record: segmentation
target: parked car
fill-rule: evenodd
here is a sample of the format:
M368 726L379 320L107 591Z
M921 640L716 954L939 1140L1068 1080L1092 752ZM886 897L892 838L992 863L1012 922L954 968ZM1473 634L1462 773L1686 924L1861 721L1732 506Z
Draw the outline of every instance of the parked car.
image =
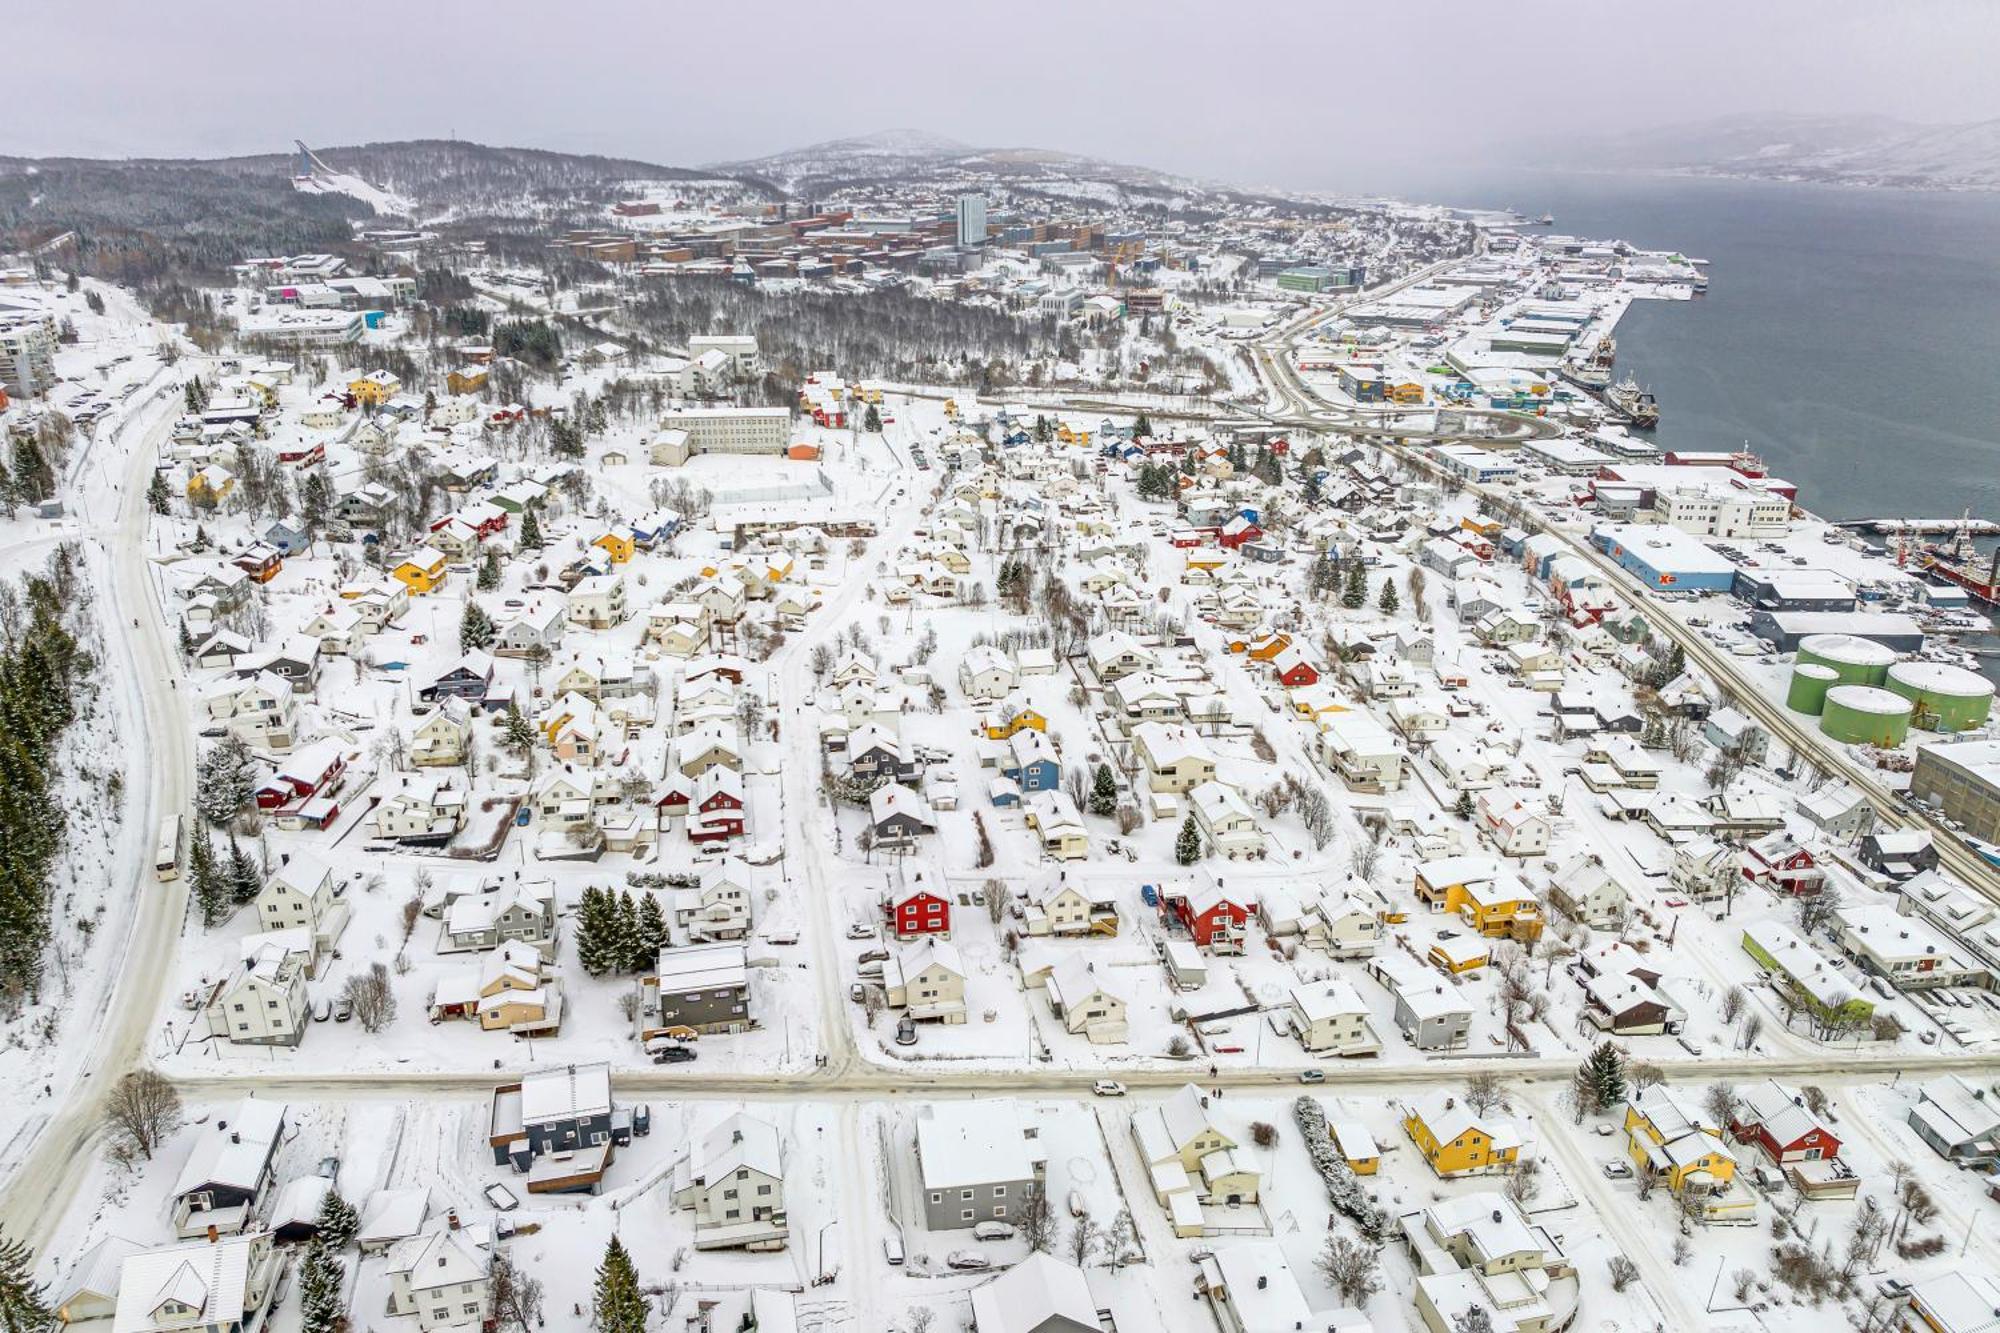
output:
M987 1256L973 1251L961 1250L950 1252L946 1261L950 1268L962 1270L983 1270L991 1267L991 1260Z
M1319 1084L1325 1081L1325 1071L1317 1068L1309 1068L1302 1071L1299 1075L1299 1082L1306 1084Z
M343 1023L352 1020L354 1009L354 1003L350 997L342 996L337 1003L334 1014L334 1021Z
M1094 1082L1092 1088L1093 1094L1097 1096L1116 1097L1125 1095L1127 1089L1122 1083L1115 1080L1102 1079Z
M1626 1179L1632 1177L1633 1171L1630 1162L1622 1159L1605 1162L1602 1167L1603 1174L1609 1179Z
M693 1062L697 1059L697 1052L685 1046L675 1045L663 1047L654 1053L653 1060L654 1064L667 1064Z
M898 1266L903 1265L905 1256L903 1244L899 1236L891 1234L883 1237L883 1247L885 1260L888 1264Z
M849 940L866 940L872 938L875 933L873 929L863 922L855 921L848 926L846 934Z
M1007 1222L998 1220L989 1220L978 1223L973 1229L974 1239L982 1241L1002 1241L1010 1239L1015 1235L1015 1228Z

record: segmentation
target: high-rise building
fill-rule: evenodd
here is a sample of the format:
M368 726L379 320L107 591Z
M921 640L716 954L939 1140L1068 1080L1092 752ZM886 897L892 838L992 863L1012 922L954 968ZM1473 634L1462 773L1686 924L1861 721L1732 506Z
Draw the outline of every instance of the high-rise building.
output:
M977 246L984 243L987 233L986 201L983 194L966 194L959 197L957 203L957 244L963 247Z

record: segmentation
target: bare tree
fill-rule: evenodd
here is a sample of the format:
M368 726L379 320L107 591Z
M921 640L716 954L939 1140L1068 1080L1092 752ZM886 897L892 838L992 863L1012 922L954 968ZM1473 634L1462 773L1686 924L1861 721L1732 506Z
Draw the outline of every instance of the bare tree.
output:
M1008 896L1005 882L996 878L988 878L984 883L985 906L991 923L997 927L1005 918Z
M1608 1262L1608 1270L1613 1290L1622 1294L1640 1274L1636 1264L1626 1256L1619 1254L1611 1257Z
M1539 1191L1539 1178L1541 1170L1541 1161L1537 1157L1519 1161L1505 1183L1504 1192L1513 1202L1524 1207L1535 1198Z
M106 1113L121 1148L136 1152L149 1161L155 1149L180 1124L181 1104L178 1092L166 1078L154 1070L142 1068L125 1074L114 1087L107 1101Z
M1105 1235L1105 1249L1109 1266L1114 1273L1124 1264L1137 1237L1136 1223L1129 1209L1120 1207Z
M1069 1234L1069 1255L1072 1262L1079 1268L1085 1267L1098 1246L1100 1238L1099 1229L1093 1218L1086 1212L1077 1218Z
M1506 1101L1506 1092L1503 1081L1498 1074L1491 1071L1481 1071L1470 1076L1464 1086L1464 1096L1466 1104L1479 1115L1486 1115L1502 1107Z
M1330 1231L1314 1260L1314 1265L1328 1284L1336 1290L1346 1304L1359 1307L1371 1295L1380 1289L1376 1248Z
M910 1308L907 1319L910 1333L927 1333L935 1321L935 1309L927 1305L915 1305Z
M1492 1317L1487 1306L1483 1303L1470 1306L1452 1317L1452 1333L1496 1333Z
M498 1333L534 1333L541 1326L543 1314L543 1287L540 1279L516 1269L506 1251L496 1248L490 1264L490 1293L495 1326Z
M372 963L367 972L348 976L342 995L352 1006L355 1018L369 1034L376 1034L396 1017L397 1005L388 970L381 962Z
M1743 1013L1747 1002L1747 994L1740 985L1732 985L1724 992L1720 1005L1719 1014L1725 1024L1732 1026Z
M1753 1270L1746 1268L1739 1268L1732 1273L1734 1299L1740 1303L1747 1303L1749 1296L1757 1275Z
M1733 1085L1722 1080L1710 1085L1705 1091L1703 1105L1704 1109L1712 1118L1713 1126L1719 1130L1726 1127L1732 1120L1737 1098Z
M1054 1212L1043 1186L1031 1182L1026 1188L1020 1207L1013 1220L1031 1252L1050 1252L1055 1239L1056 1223Z

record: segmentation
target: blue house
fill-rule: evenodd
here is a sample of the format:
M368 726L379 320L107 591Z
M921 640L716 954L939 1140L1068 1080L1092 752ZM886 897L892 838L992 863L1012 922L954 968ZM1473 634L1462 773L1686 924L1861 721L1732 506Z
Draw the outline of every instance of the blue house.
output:
M1061 768L1053 746L1044 733L1030 728L1023 728L1008 739L1008 755L1003 759L1000 770L1002 775L1014 781L1023 794L1060 788Z

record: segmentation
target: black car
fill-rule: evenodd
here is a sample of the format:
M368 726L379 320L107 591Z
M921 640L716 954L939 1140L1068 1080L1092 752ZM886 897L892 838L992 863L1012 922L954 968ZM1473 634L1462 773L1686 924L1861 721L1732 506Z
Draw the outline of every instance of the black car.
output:
M656 1052L652 1061L657 1064L692 1062L697 1058L696 1052L684 1046L670 1046Z

